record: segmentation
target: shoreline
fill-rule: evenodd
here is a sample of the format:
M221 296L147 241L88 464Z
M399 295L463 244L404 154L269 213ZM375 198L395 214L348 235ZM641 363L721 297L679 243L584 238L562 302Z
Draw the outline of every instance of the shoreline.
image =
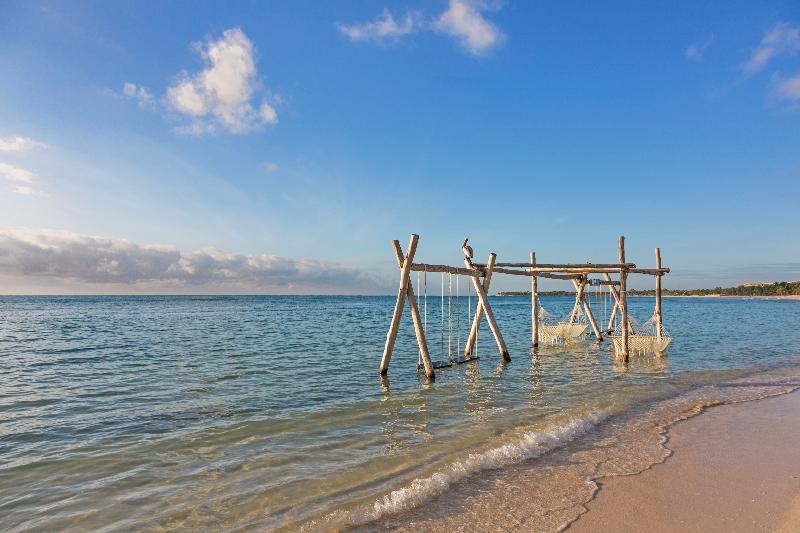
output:
M765 371L711 385L704 385L673 397L646 404L594 424L594 428L571 441L552 447L541 455L496 469L478 472L448 486L436 495L421 493L409 509L405 503L393 512L354 523L337 525L355 531L436 531L503 529L547 531L575 530L592 522L588 516L595 507L594 501L610 494L609 486L619 480L637 479L658 465L671 464L672 448L683 422L691 421L703 428L711 407L720 406L759 405L768 399L790 396L797 399L800 411L800 369L793 367ZM395 497L418 491L429 480L417 480L410 485L389 495L381 501L398 503ZM629 490L617 491L623 502L611 506L610 513L613 518L619 505L632 509L638 508L630 502L637 499ZM553 432L523 434L523 441L544 445L552 440ZM616 525L608 527L592 525L584 531L621 530ZM634 514L629 531L643 531L641 522ZM687 487L679 483L674 492L685 494ZM800 422L794 426L800 440ZM732 443L723 439L723 445Z
M680 530L725 531L800 531L800 449L784 444L800 440L800 393L796 390L785 394L741 402L710 406L694 417L678 421L664 431L664 446L670 452L662 461L637 474L596 478L597 493L585 506L585 512L564 529L570 532L613 531L641 531L664 532Z

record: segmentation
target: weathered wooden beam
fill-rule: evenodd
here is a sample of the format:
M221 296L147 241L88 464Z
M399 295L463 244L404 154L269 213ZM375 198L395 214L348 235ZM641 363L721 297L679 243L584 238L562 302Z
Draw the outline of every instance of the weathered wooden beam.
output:
M495 267L493 270L494 273L498 273L511 275L528 276L535 276L553 279L563 279L567 280L572 279L580 279L584 274L564 274L546 273L534 271L530 271L515 270Z
M538 269L562 271L566 269L610 269L616 271L622 268L632 269L636 268L636 264L632 263L618 264L603 264L587 263L555 264L537 263L536 268ZM499 267L515 267L519 268L530 267L530 263L505 263L499 262L494 266ZM485 266L477 263L474 266Z
M599 280L595 279L593 280L589 280L589 284L593 286L618 286L619 282L617 281L605 280Z
M426 334L421 319L413 288L413 283L409 283L407 289L407 297L409 308L411 312L416 337L420 350L426 377L431 380L435 380L435 373L428 349ZM394 240L392 244L394 249L397 263L399 268L402 268L404 259L401 247L399 241Z
M419 238L418 234L412 234L409 243L407 255L404 258L402 267L400 270L400 279L398 292L392 318L386 340L380 366L380 375L386 375L387 374L401 319L405 302L408 287L410 283L409 276Z
M468 339L464 351L464 356L467 357L471 355L476 342L481 321L483 317L483 308L479 299L476 305L475 312ZM496 258L496 254L491 253L489 257L485 271L485 277L483 281L483 286L484 292L488 294L490 284L494 265Z
M603 340L602 334L599 328L592 312L591 307L587 301L585 295L585 291L581 291L581 297L584 311L596 337L599 341ZM572 282L576 289L577 290L579 286L577 281L573 280Z
M509 353L492 311L486 294L480 281L477 277L471 277L475 291L486 315L487 321L492 332L502 357L507 362L511 360ZM464 258L465 266L470 267L471 263L469 258Z
M576 298L574 306L570 316L570 323L574 323L578 313L583 297L585 285L581 277L580 282L575 280L571 280L576 289Z
M622 335L621 342L621 354L624 361L627 362L629 357L628 336L628 328L629 324L626 283L627 281L627 271L624 269L620 269L620 286L619 290L621 317L621 331ZM619 263L625 263L625 257L624 236L620 236L618 243Z
M534 348L538 347L539 339L539 328L538 305L538 279L536 275L531 275L531 291L532 321L532 345ZM536 265L536 256L534 251L530 251L530 255L531 271L534 272Z
M612 282L609 274L604 274L607 284L608 282L610 292L615 301L610 317L607 330L612 332L615 328L616 316L618 311L620 308L620 296L618 290L614 287L620 285L620 282ZM630 334L633 334L633 328L629 321L628 326L628 330Z
M627 271L630 273L658 276L669 273L671 269L667 268L661 268L659 267L655 269L638 268L630 269Z
M561 269L541 268L537 266L534 270L530 267L520 270L513 270L517 272L523 271L529 273L544 274L548 273L557 274L565 274L584 275L610 273L615 274L620 271L619 269L611 268L585 268ZM513 267L499 267L495 264L495 269L500 268L506 270ZM476 266L480 269L486 267L482 266Z
M430 272L440 272L477 277L483 276L483 269L468 269L435 264L416 263L411 266L411 271Z

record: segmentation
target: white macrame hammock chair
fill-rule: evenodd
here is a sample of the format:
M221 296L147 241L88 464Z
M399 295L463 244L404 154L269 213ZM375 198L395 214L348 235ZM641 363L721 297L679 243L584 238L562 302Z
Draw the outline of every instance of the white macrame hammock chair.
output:
M652 353L660 355L666 351L672 340L671 335L661 325L660 332L658 328L655 311L650 319L641 326L629 316L629 320L633 334L629 329L628 342L628 350L633 353L640 354ZM609 337L614 345L615 352L618 354L622 353L622 334L621 325L622 319L617 321L615 329Z
M585 333L587 326L587 322L585 314L578 301L567 316L559 321L552 316L540 303L538 312L539 320L539 339L541 343L557 345L571 344L579 341Z

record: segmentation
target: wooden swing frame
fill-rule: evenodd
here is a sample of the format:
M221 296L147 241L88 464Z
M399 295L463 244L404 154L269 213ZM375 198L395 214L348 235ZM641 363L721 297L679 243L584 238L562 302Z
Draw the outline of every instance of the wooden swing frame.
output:
M506 363L511 360L507 347L495 318L487 295L494 274L529 276L531 280L531 300L532 346L537 348L540 342L538 278L570 280L576 290L576 305L572 313L576 313L581 304L597 341L603 341L603 333L593 314L585 293L586 286L608 286L614 302L606 333L613 331L618 310L621 322L621 352L617 354L627 361L629 357L628 336L635 334L629 320L627 297L627 280L629 273L656 276L656 301L655 316L658 336L662 330L661 294L662 290L661 278L671 270L662 267L660 249L655 248L656 268L652 269L637 268L636 264L625 262L625 237L620 235L618 243L618 263L607 264L581 263L547 264L537 263L535 251L530 253L530 263L498 263L496 253L490 253L486 264L474 263L469 255L464 258L465 268L434 264L413 263L420 237L412 233L405 255L398 240L391 241L400 274L399 287L380 365L380 375L387 375L406 300L410 310L421 360L427 379L435 380L435 371L428 349L426 335L410 276L411 272L439 272L466 276L470 278L478 300L463 355L457 362L472 360L481 321L485 316L501 357ZM604 279L589 279L589 274L600 274ZM612 280L612 274L617 274L618 280Z

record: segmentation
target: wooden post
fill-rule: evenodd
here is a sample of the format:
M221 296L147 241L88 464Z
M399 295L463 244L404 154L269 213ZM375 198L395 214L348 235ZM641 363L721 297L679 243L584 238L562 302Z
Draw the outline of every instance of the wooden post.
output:
M628 340L628 332L629 322L627 300L627 290L626 286L627 278L627 270L624 268L620 268L620 287L619 291L621 318L621 330L622 334L621 343L621 348L623 360L627 361L629 357ZM624 236L620 236L618 244L619 258L620 265L625 263Z
M585 297L585 291L583 291L582 298L582 302L584 311L596 337L599 341L603 340L602 334L593 315L591 308ZM573 284L577 291L578 287L578 281L572 280Z
M483 315L483 308L480 300L477 301L473 320L467 342L464 351L464 356L467 357L471 356L477 339L478 332ZM485 276L483 283L484 292L488 293L496 257L496 253L491 253L486 265Z
M408 283L407 296L409 308L412 314L413 323L417 340L420 350L426 377L432 380L436 378L428 349L426 335L421 319L413 288L413 283ZM404 258L399 241L395 240L392 242L395 253L398 267L402 268Z
M503 358L507 362L511 360L509 353L494 317L487 296L479 279L475 277L471 277L475 290L483 310L486 315L487 321L496 341L499 350ZM471 268L471 262L469 258L465 258L464 260L466 267Z
M658 339L661 339L663 326L662 319L662 275L659 273L656 277L656 291L655 295L656 303L655 301L656 313L656 326L657 330L656 334ZM656 269L661 269L661 257L660 248L655 247Z
M409 274L418 243L419 236L413 233L410 239L407 253L404 259L400 274L400 284L389 330L387 336L380 366L380 375L386 375L387 374L402 315L408 288L410 284Z
M538 296L538 283L536 275L531 275L531 294L532 316L532 345L534 348L538 347L539 337ZM536 256L534 251L530 251L531 268L536 268Z

